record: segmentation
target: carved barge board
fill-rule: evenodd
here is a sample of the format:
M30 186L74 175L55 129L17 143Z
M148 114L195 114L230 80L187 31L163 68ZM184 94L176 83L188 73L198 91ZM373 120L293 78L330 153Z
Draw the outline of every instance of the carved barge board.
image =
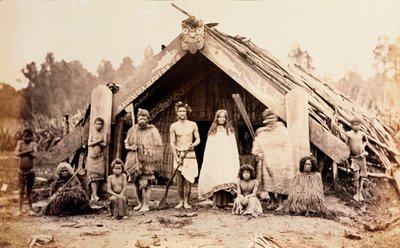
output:
M171 42L168 46L155 56L148 62L139 67L128 81L121 85L119 91L114 94L113 107L113 116L115 116L119 113L124 110L124 108L140 95L147 89L157 81L160 77L177 63L187 52L181 49L181 40L179 35L175 40Z
M239 56L230 50L207 33L205 35L205 46L200 52L216 65L228 75L265 105L272 108L277 113L279 117L286 121L285 96L270 84L271 83L257 71L252 68ZM344 162L349 157L349 150L347 145L328 131L322 128L320 124L309 116L310 136L311 142L328 156L338 163Z

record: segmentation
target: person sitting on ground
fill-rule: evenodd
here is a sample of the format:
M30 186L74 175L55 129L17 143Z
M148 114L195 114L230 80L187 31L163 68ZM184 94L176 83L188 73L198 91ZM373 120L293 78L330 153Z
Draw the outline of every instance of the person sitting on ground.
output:
M88 196L82 187L77 177L71 177L74 175L74 171L70 164L63 162L58 165L56 170L57 178L50 186L50 191L51 197L49 202L43 212L44 215L68 215L83 214L88 212L90 208L89 205L89 200Z
M300 173L298 173L294 179L291 192L289 194L288 199L286 203L284 208L286 213L299 214L304 214L308 215L310 212L316 214L320 214L326 212L326 209L324 201L323 186L321 176L318 171L318 167L316 158L312 156L304 156L300 161L299 167Z
M256 195L258 188L258 181L254 178L256 178L255 170L251 165L245 164L240 167L239 171L238 176L240 180L237 183L237 196L235 200L233 208L232 213L240 215L244 215L248 214L254 216L252 217L257 217L258 215L263 213L261 204L259 200Z
M351 169L353 170L353 177L354 183L355 193L353 197L355 201L364 201L364 198L362 194L363 182L363 178L367 178L366 157L369 153L365 151L365 147L368 141L364 133L360 130L361 120L356 118L351 121L352 129L346 133L346 144L349 146L350 150Z
M111 164L111 166L113 173L112 175L108 176L107 185L108 192L111 196L110 197L110 205L111 215L118 219L122 218L128 215L128 200L126 196L125 197L125 193L127 186L127 177L125 173L123 173L124 167L124 163L119 159L115 159Z

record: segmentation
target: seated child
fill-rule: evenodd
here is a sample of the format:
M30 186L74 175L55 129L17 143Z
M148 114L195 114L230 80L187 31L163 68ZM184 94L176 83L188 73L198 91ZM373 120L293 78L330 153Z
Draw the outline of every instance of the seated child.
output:
M296 175L294 179L291 192L289 194L288 199L284 208L286 213L303 214L309 215L309 212L316 213L324 213L326 210L324 202L323 186L321 176L318 172L318 168L316 158L312 156L304 156L300 161L300 173Z
M117 219L120 219L128 215L128 201L125 195L126 187L127 189L127 177L125 173L123 173L123 169L124 165L120 159L117 159L112 162L111 167L113 171L113 175L108 176L107 186L108 188L108 193L111 194L110 199L111 200L110 205L111 214Z
M256 195L258 188L258 181L255 179L256 177L254 168L251 165L245 164L240 167L239 171L238 176L240 180L237 183L237 196L234 202L232 213L240 215L244 215L249 214L253 216L253 217L257 217L258 214L262 214L262 207L260 202Z
M74 172L70 164L63 162L57 166L56 173L58 178L50 185L50 191L51 197L49 203L43 211L43 214L48 215L66 215L81 214L86 213L90 209L89 204L89 199L86 193L82 187L78 179L75 177L71 179L74 173Z

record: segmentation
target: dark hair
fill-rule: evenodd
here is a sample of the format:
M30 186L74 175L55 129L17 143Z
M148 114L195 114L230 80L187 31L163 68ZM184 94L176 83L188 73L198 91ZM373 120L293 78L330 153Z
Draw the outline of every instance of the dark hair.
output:
M188 114L192 112L192 111L191 107L187 104L185 104L181 101L179 101L175 103L175 112L177 113L179 109L180 107L181 109L181 107L186 109L187 113Z
M218 120L219 116L223 113L225 113L226 120L223 126L224 126L225 129L227 134L229 135L229 134L234 132L234 130L230 121L227 111L223 109L219 109L221 110L217 110L214 120L209 130L208 135L216 134L219 123L218 124Z
M116 165L121 165L122 171L124 171L124 163L118 158L114 160L111 164L111 167L113 170Z
M311 156L306 156L302 158L301 157L299 168L300 172L304 172L304 166L307 160L311 160L310 161L312 165L311 172L314 172L318 171L318 167L316 158L314 156L310 155Z
M361 124L362 122L360 121L362 120L356 117L351 120L351 125L357 124Z
M255 170L252 165L247 164L245 164L241 166L239 170L238 177L238 178L242 180L244 179L242 173L246 170L250 172L250 179L256 179L256 175Z
M104 119L100 117L97 117L94 122L95 123L98 121L102 123L103 126L104 124Z
M30 128L25 128L22 133L22 137L27 136L33 137L33 130Z

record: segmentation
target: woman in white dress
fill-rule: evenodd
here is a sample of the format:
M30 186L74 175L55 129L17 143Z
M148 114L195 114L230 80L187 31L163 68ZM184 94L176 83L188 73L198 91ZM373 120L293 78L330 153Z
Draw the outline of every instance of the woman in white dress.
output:
M217 110L214 120L209 130L199 179L198 190L199 198L208 198L212 197L214 207L224 207L228 205L228 203L233 202L233 195L236 189L237 174L240 167L240 163L237 145L233 127L230 122L226 110Z

